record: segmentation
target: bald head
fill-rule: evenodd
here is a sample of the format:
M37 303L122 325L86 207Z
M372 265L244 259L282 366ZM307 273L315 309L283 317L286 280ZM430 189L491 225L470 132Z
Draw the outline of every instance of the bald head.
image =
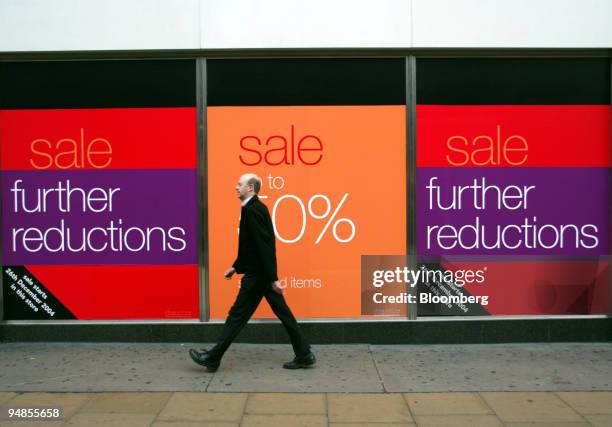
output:
M244 175L240 178L246 180L247 184L253 186L253 190L255 194L258 194L261 188L262 183L262 179L260 177L253 173L248 173Z
M239 199L244 200L249 197L253 195L258 194L260 190L262 185L262 181L260 177L253 173L246 173L241 176L235 188Z

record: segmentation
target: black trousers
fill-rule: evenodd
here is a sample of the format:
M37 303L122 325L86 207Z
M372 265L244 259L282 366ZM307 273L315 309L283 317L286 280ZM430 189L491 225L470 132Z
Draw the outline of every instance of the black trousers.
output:
M296 320L282 295L275 292L272 287L272 283L259 280L254 275L244 275L241 281L240 290L234 303L230 310L220 337L217 343L208 353L213 360L220 360L235 338L247 323L259 305L264 296L272 310L282 323L288 333L295 355L302 356L310 352L310 347L303 336Z

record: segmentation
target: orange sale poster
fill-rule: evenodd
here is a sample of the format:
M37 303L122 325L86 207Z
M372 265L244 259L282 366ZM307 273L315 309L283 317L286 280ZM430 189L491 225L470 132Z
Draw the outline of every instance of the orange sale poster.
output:
M239 277L227 282L222 274L234 262L237 252L240 205L234 189L240 175L249 172L257 173L263 180L259 196L269 209L275 227L279 279L288 286L284 295L297 318L361 318L361 255L404 255L406 251L406 106L250 106L246 107L208 107L207 112L209 281L210 319L224 319L238 291ZM266 302L262 302L254 317L259 318L274 317Z

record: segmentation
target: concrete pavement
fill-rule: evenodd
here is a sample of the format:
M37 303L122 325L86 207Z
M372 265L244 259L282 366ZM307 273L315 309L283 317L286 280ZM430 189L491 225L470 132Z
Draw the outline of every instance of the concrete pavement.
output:
M506 426L510 427L529 426L567 427L612 426L612 392L497 392L463 393L218 393L192 392L34 393L0 393L0 407L29 407L53 405L63 407L64 419L60 421L27 422L21 421L0 421L0 427L45 426L82 426L169 427L214 426L234 427L269 426L281 427L306 426L319 427L400 426L439 427Z
M220 392L431 392L464 391L612 391L612 343L503 344L451 345L313 345L318 361L315 369L289 371L281 368L283 362L293 358L290 345L246 344L233 344L226 354L218 371L214 375L192 362L187 353L188 349L208 347L200 343L6 343L0 344L0 391L102 392L107 391L197 391Z
M289 345L234 344L230 349L217 373L207 373L188 358L187 349L207 347L199 344L1 343L0 348L0 407L60 406L64 412L64 420L33 422L0 421L0 426L153 426L157 427L208 426L379 426L612 426L612 343L578 344L417 345L411 346L328 345L312 346L318 357L317 367L308 370L286 371L280 365L292 357Z

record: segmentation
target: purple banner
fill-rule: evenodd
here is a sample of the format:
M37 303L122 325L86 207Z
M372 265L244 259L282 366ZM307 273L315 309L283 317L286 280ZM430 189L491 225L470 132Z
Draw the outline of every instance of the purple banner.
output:
M519 168L455 168L419 167L417 173L417 240L420 255L552 255L595 256L610 254L610 169L597 167L585 168L541 167Z
M2 194L3 263L11 265L30 265L193 264L197 263L196 238L197 221L196 190L196 169L156 169L152 170L23 171L0 171Z

